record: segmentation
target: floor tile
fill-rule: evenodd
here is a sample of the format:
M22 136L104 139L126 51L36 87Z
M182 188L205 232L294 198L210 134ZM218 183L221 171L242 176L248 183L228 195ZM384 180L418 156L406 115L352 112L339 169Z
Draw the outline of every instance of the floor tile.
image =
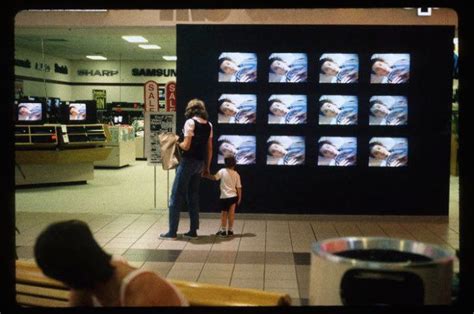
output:
M265 255L265 264L282 264L286 265L290 264L294 264L294 258L293 253L287 252L266 252Z
M299 265L310 265L311 261L311 253L293 253L294 260L294 264Z
M244 252L238 251L235 263L238 264L256 264L260 263L263 264L265 260L265 253L263 252Z
M222 263L233 264L235 261L237 255L237 251L210 251L209 254L207 258L207 263Z
M206 262L209 252L207 251L199 251L191 250L189 251L183 250L176 261L177 262L198 263L202 263Z
M230 286L235 287L241 288L245 288L258 289L263 290L263 280L248 279L244 279L232 278Z
M147 261L162 262L175 262L178 258L180 254L183 251L179 250L153 250L148 256L148 257Z

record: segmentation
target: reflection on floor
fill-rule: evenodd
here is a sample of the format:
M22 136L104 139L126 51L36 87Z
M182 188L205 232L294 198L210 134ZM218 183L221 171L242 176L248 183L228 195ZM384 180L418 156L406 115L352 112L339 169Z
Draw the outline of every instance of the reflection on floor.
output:
M440 245L450 250L459 248L458 178L451 177L450 217L358 216L308 216L301 217L290 215L237 215L234 231L235 236L231 238L219 238L214 235L219 227L219 220L217 215L202 214L199 239L190 241L180 238L175 241L165 241L158 239L158 234L167 230L167 210L152 210L149 203L144 204L140 185L130 184L126 190L127 200L122 196L119 200L113 200L101 193L109 192L124 184L108 172L105 180L98 171L93 185L21 190L17 192L16 224L21 233L16 238L18 256L22 259L32 259L34 242L39 232L51 222L69 219L80 219L88 223L99 243L110 253L123 255L135 266L154 270L168 278L285 292L291 296L295 305L308 304L310 252L312 243L325 238L351 236L384 236L416 240ZM183 217L180 223L179 233L188 232L189 218ZM97 204L93 211L90 207L94 200ZM118 206L117 210L108 208L114 204ZM115 191L111 193L116 197L121 194ZM151 169L141 166L140 171ZM112 179L110 186L105 183ZM459 267L456 260L455 271ZM143 189L149 191L149 185Z

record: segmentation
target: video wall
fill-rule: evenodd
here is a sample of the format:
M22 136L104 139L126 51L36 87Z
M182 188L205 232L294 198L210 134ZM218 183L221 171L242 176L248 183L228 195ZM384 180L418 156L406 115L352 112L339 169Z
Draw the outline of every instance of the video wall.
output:
M449 202L449 170L452 52L453 29L449 27L358 26L232 25L177 25L177 83L179 87L177 97L178 131L184 123L184 109L189 99L198 98L205 102L214 128L214 151L212 172L221 168L225 157L231 155L236 157L243 184L243 202L239 212L278 213L447 215ZM215 211L219 193L217 183L201 180L201 211Z

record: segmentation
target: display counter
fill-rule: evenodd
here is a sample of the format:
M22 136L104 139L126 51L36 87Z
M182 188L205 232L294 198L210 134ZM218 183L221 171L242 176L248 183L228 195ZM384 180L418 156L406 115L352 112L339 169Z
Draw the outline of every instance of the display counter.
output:
M144 160L146 159L144 149L144 137L142 136L135 138L135 145L136 159L139 160Z
M106 159L113 149L103 146L107 141L107 136L102 124L81 124L69 125L51 124L49 125L16 125L15 130L15 160L16 164L15 171L15 182L17 186L61 183L86 182L94 178L94 162Z
M135 162L136 154L135 139L134 132L132 127L124 126L106 126L106 130L110 135L110 141L106 143L105 147L111 148L111 152L109 156L105 159L94 162L94 166L98 167L117 168L123 167L131 164Z

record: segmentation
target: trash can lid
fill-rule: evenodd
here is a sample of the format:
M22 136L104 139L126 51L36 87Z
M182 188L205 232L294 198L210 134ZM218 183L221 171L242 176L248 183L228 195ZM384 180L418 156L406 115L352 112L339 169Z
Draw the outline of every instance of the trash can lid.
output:
M312 253L327 260L339 263L347 263L356 266L371 268L398 268L408 266L419 266L426 265L451 263L454 259L454 253L437 245L404 239L383 237L343 237L327 239L317 242L312 245Z

